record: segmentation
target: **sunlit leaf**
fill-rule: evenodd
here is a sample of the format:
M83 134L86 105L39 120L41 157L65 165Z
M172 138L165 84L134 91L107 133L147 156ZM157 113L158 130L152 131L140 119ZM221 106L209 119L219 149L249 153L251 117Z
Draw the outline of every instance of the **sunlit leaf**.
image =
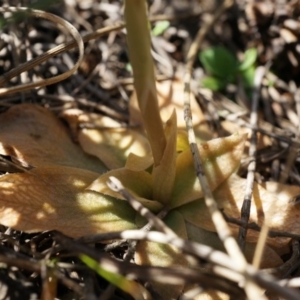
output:
M125 168L113 170L102 175L95 180L87 189L91 190L120 199L125 199L117 192L113 191L108 187L107 183L111 176L115 177L121 181L124 187L131 191L134 195L150 199L152 198L152 176L148 173L144 171L140 171L138 172L130 170Z
M253 66L257 59L257 49L255 48L249 48L251 49L247 49L244 54L244 60L239 64L238 69L240 71L244 71L252 66Z
M159 165L161 159L163 155L166 144L163 128L158 105L155 83L155 79L153 59L150 51L151 49L151 39L148 24L146 3L143 1L125 1L124 15L125 19L125 26L127 30L127 43L129 51L130 61L133 69L134 85L137 97L139 109L143 119L143 122L152 151L155 166Z
M203 164L205 174L206 174L210 188L214 190L238 168L244 148L245 135L234 134L234 135L224 138L220 138L212 140L206 143L202 143L198 147ZM176 207L202 197L203 195L202 189L195 174L192 154L189 149L179 154L176 163L176 175L172 197L172 207Z
M201 85L204 87L209 89L213 91L218 91L226 87L227 83L228 82L223 79L219 79L215 77L208 76L202 79L204 80L201 81Z
M120 123L117 122L111 118L92 113L86 113L77 109L71 109L64 112L63 116L68 122L71 128L75 128L74 133L80 144L83 150L87 153L97 157L110 169L114 169L124 167L127 159L130 154L135 154L145 160L149 157L151 157L151 151L149 143L145 135L138 130L129 128L123 128ZM79 128L87 124L96 128L87 128L77 129Z
M279 186L278 192L270 192L260 185L254 182L253 193L253 197L250 214L250 221L262 226L263 222L267 222L270 230L285 231L292 233L299 234L299 226L298 221L300 209L297 205L293 205L293 198L300 194L300 187L286 185L266 184L266 186ZM220 209L229 217L240 219L240 213L244 197L246 180L234 174L225 181L213 192ZM214 231L214 226L210 218L209 213L202 198L182 206L177 210L183 214L185 220L204 229ZM288 238L277 237L268 239L268 244L275 248L279 248L285 246L289 240ZM259 232L252 230L248 230L247 236L247 240L254 243L258 241ZM237 234L238 230L238 226L230 224L233 231Z
M104 269L99 263L87 255L82 254L81 253L80 258L86 265L92 269L109 282L113 284L120 289L131 295L134 299L139 300L144 300L146 295L149 297L149 294L146 289L136 282L128 279L125 277L117 273L113 273Z
M153 165L153 157L150 155L145 156L143 157L130 153L128 156L125 166L125 168L134 171L142 171L147 169Z
M181 152L190 148L190 145L189 145L187 132L183 130L178 130L177 133L177 147L176 145L177 152Z
M157 36L163 34L164 31L170 26L170 22L166 20L162 21L158 21L155 25L155 26L152 30L152 34L153 36Z
M11 107L7 112L0 114L0 154L4 155L11 156L14 161L33 166L61 165L85 169L101 173L107 170L101 162L101 161L84 153L81 148L72 142L63 124L48 110L37 105L27 104L23 104Z
M93 191L85 191L85 188L89 186L98 176L98 174L90 171L74 168L59 166L38 167L26 173L18 173L7 175L0 177L0 223L7 226L20 230L30 232L36 232L46 230L58 230L72 237L76 237L103 232L118 230L131 229L136 227L134 224L135 213L126 201L119 201L113 198L99 194Z
M171 81L167 81L157 82L156 85L158 96L158 100L160 112L161 117L164 123L168 120L174 109L175 108L177 116L177 125L178 131L182 130L186 131L186 127L184 119L184 109L183 105L184 93L184 85L182 79L176 79ZM190 98L191 104L191 109L193 117L193 125L198 141L205 141L211 139L213 136L203 113L193 94L192 93ZM143 123L140 112L139 113L136 96L134 92L130 100L130 124L136 126L137 124L142 126Z
M82 147L85 152L99 157L109 169L114 169L124 167L127 159L130 153L138 155L143 158L152 153L148 142L145 136L141 135L137 130L120 128L118 129L103 129L99 130L95 129L83 129L79 134L79 141Z

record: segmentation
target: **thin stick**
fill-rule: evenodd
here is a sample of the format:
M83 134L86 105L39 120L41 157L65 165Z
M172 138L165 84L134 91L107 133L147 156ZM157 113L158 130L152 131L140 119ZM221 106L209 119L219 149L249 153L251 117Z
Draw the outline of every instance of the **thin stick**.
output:
M159 216L155 216L150 210L145 207L137 200L134 197L122 184L120 180L112 176L108 178L110 180L107 184L112 190L117 192L121 194L140 215L146 218L149 222L139 230L144 231L150 231L153 225L158 230L160 230L166 234L170 235L172 237L177 237L174 231L167 226L161 219L167 215L168 211L167 209L163 209L159 214ZM124 259L125 262L129 262L134 256L138 242L139 241L133 240L129 243L129 247ZM115 290L115 286L110 285L105 291L99 300L104 300L109 299Z
M256 168L257 139L257 135L256 131L252 130L251 135L249 151L249 158L250 162L248 166L248 170L247 177L245 194L243 203L241 211L241 222L248 223L250 215L251 203L253 187L254 179L254 175ZM254 83L254 90L252 99L252 103L250 119L250 123L253 128L257 127L258 121L258 114L257 114L260 92L261 83L266 71L265 67L261 66L256 69ZM246 227L240 227L238 237L238 242L240 247L243 252L244 250L246 241L247 229Z
M218 208L208 184L202 165L201 159L198 150L192 124L192 118L190 106L190 85L193 63L196 57L199 46L202 42L205 35L224 11L224 10L232 5L232 0L225 0L214 15L212 19L203 26L199 31L195 40L190 47L187 58L186 72L184 80L185 86L184 113L184 118L186 123L191 151L194 158L194 164L197 176L205 195L205 200L211 214L214 223L221 240L222 240L228 253L238 261L240 266L245 265L245 258L236 246L236 242L232 236L229 228L221 213Z
M130 194L124 187L120 181L116 177L110 176L109 178L110 180L107 184L112 190L120 193L130 204L136 211L140 213L141 216L146 218L148 220L149 224L150 225L146 225L145 230L149 231L152 226L153 226L158 230L163 232L164 233L174 237L177 237L176 233L171 229L158 217L145 207ZM164 214L168 212L164 210Z
M263 254L264 249L268 235L268 226L265 221L262 226L262 229L259 236L258 242L256 246L253 260L252 264L254 268L259 269L259 268Z
M184 117L188 134L189 143L194 160L194 165L198 179L204 193L205 202L210 212L212 220L215 226L217 232L228 254L235 262L239 269L245 275L245 290L249 299L266 299L266 297L262 296L256 285L254 284L253 279L247 272L247 263L245 258L231 232L221 212L220 211L209 187L207 179L204 172L203 167L197 146L192 124L192 118L190 104L190 83L192 75L192 67L197 54L198 49L203 40L205 35L222 13L234 3L230 0L224 0L222 4L216 12L210 21L205 24L199 31L195 40L190 47L187 57L186 73L184 79L185 88L184 111Z
M49 50L35 58L29 61L24 63L17 67L9 71L0 77L0 86L2 86L6 83L11 79L26 71L27 71L44 62L50 58L57 55L72 49L78 45L78 41L71 41L66 43L63 43ZM122 21L118 24L99 29L82 37L83 42L86 43L94 39L96 39L113 31L123 29L125 25ZM29 85L27 86L19 86L12 88L0 89L0 96L11 94L18 92L23 92L34 87ZM172 20L177 18L177 16L158 15L149 18L149 22L154 22L158 20ZM12 7L0 8L0 13L9 10L16 11L20 8ZM44 86L43 81L40 81L36 87ZM182 16L178 16L178 18L185 18L189 16L183 14ZM46 84L50 84L49 80L54 78L49 78ZM30 10L30 13L34 13L34 10ZM200 14L198 12L192 16ZM62 74L58 76L66 76Z
M183 252L206 260L217 265L213 267L213 271L220 276L224 276L224 268L228 270L231 272L231 280L240 282L240 273L244 278L244 272L240 270L240 266L236 264L234 258L231 258L223 252L214 249L206 245L185 240L180 238L176 238L160 232L154 231L147 232L139 230L127 230L119 232L113 232L84 237L79 240L82 242L98 241L97 240L101 241L115 239L138 240L145 240L165 244L169 244L175 246ZM289 299L299 299L299 293L290 289L285 288L279 285L274 277L263 271L258 271L250 265L246 265L247 272L261 287L269 289ZM132 267L137 268L138 266L131 265L127 268L129 273L132 271ZM190 268L179 268L184 272L189 272ZM75 251L77 250L73 246L69 248ZM117 262L120 267L122 262ZM169 270L169 268L163 268L161 269ZM219 268L217 266L221 266L223 268ZM198 269L197 273L201 273ZM98 258L101 255L97 254ZM78 246L83 244L77 244ZM255 298L260 299L261 297Z

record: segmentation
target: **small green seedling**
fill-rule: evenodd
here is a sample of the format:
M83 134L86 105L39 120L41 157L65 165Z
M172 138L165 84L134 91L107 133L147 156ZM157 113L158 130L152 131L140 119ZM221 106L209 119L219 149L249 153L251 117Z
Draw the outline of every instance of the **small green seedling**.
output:
M152 36L157 36L162 35L165 31L165 30L169 28L170 24L170 22L166 20L161 21L157 22L152 30Z
M216 46L218 47L213 47L200 52L199 58L206 72L209 76L205 77L202 82L203 86L212 90L216 91L224 89L227 85L227 84L236 82L238 76L240 76L245 87L248 88L252 88L254 83L255 64L257 57L257 50L253 48L248 49L244 54L244 58L241 62L228 50L222 46Z

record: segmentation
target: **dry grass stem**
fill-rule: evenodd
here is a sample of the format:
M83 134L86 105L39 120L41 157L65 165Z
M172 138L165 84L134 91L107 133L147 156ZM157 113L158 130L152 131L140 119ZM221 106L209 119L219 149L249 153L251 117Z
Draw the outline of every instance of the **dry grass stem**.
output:
M10 88L0 88L0 95L7 95L13 93L19 92L56 83L61 81L67 78L73 74L79 67L83 59L84 55L84 44L82 39L79 33L75 27L71 24L65 20L57 16L43 11L37 10L30 10L30 14L37 18L41 18L46 19L50 21L55 24L59 24L69 32L75 40L75 44L78 48L79 52L79 56L77 61L73 67L68 70L64 73L53 77L32 83L24 84ZM12 77L8 74L3 75L2 81L0 78L0 87L5 82L10 79L23 72L30 69L34 66L39 64L43 61L42 59L34 62L32 61L25 64L25 69L20 72L15 73ZM15 12L24 11L28 11L27 7L2 7L0 10L1 13L8 11ZM46 60L50 57L57 54L56 50L52 49L48 51Z

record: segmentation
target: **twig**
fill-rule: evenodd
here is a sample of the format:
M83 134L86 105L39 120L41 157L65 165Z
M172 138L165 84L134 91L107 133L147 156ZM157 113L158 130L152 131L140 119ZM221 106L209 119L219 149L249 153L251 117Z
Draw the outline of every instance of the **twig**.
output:
M24 259L14 257L10 257L2 255L0 255L0 262L8 265L9 266L15 266L21 269L23 269L38 273L39 275L42 271L42 264L38 261L34 260ZM54 276L55 276L66 286L77 293L82 296L84 296L84 294L82 288L77 284L73 281L66 277L58 270L54 268L51 268L53 272Z
M231 272L230 279L237 282L240 282L241 276L236 276L240 274L244 277L244 271L240 270L240 266L235 263L234 258L230 258L227 254L202 244L184 240L180 238L175 238L160 232L154 231L147 232L139 230L125 230L127 231L117 232L105 233L82 238L81 241L91 241L91 237L96 242L98 236L100 241L112 239L141 240L146 240L158 243L169 244L179 248L181 251L206 260L216 265L212 270L220 276L224 277L224 268ZM263 271L258 271L248 264L247 269L247 273L262 287L274 291L288 299L298 300L300 296L298 292L285 288L278 284L275 278ZM135 274L135 278L158 281L168 283L169 278L155 277L154 273L147 273L148 277L144 274L139 273L139 268L146 268L143 266L138 266L130 264L125 266L128 268L126 274ZM177 269L179 268L160 268L152 267L162 276L162 269L166 271L165 276L169 276L169 271L174 270L173 276L179 281ZM187 278L183 279L184 274L188 274L190 282L189 283L195 282L194 273L188 273L192 270L188 268L180 268L182 271L182 275L181 280L187 280ZM76 252L82 245L74 243L68 245L68 248ZM102 263L101 254L93 252L92 248L87 248L94 256L97 255L100 264ZM116 261L115 266L121 266L122 272L127 268L118 261ZM106 260L103 260L103 267L113 268L110 264L106 265ZM200 270L195 270L197 274L201 274ZM109 257L111 261L113 259ZM223 268L217 268L221 266ZM56 240L56 235L54 237Z
M285 278L289 276L298 266L299 268L300 260L299 261L300 256L299 242L298 240L294 240L292 243L292 255L289 259L288 261L287 261L282 265L277 268L278 272L282 275L281 278Z
M9 80L15 77L24 72L34 68L35 66L39 65L54 56L75 48L78 45L80 56L81 54L81 46L78 44L77 37L74 37L76 41L72 41L65 43L63 43L51 49L39 56L29 61L24 63L1 76L0 77L0 86L4 86L5 83L9 82ZM83 43L86 43L94 39L96 39L113 31L123 29L125 25L122 21L118 24L99 29L82 37ZM11 88L4 88L0 89L0 96L6 95L18 92L23 92L29 89L51 83L54 78L49 78L51 79L47 79L47 83L43 81L37 82L30 85L25 86L19 86ZM149 22L154 22L160 20L171 20L175 18L179 18L182 16L177 16L157 15L149 18ZM11 10L9 11L27 10L27 8L22 8L10 7L0 8L0 12ZM41 17L41 14L48 14L38 10L38 14L34 15L37 17ZM34 14L35 10L30 10L30 13ZM188 17L188 15L183 15L182 18ZM67 76L66 74L62 74L58 76ZM77 67L77 63L73 68ZM59 17L52 15L56 18ZM198 15L198 13L192 15ZM67 71L70 72L71 70Z
M143 227L139 230L146 231L150 231L153 225L156 229L161 231L173 237L177 237L173 230L172 230L167 226L165 224L161 219L167 215L168 211L167 209L163 209L156 217L150 210L145 207L131 195L131 194L122 184L116 177L111 176L109 179L108 185L112 190L117 192L121 194L140 215L144 217L148 220L148 223ZM138 242L136 240L132 240L129 244L129 247L124 259L125 262L129 262L134 256ZM110 285L105 291L104 295L98 300L105 300L109 298L115 290L114 286Z
M198 150L192 124L192 118L190 106L190 84L193 64L196 57L199 46L202 42L205 35L224 11L224 10L232 5L232 0L224 1L212 18L199 31L196 38L190 47L187 58L186 71L184 80L185 86L184 113L184 118L186 123L191 151L194 158L194 164L197 176L204 192L206 204L209 209L215 226L219 235L225 246L225 248L231 257L235 257L239 263L240 266L245 265L245 258L239 250L235 245L237 243L231 235L230 230L218 208L208 184L202 165L201 159Z
M111 180L107 183L110 188L114 191L118 192L126 199L127 199L130 204L136 211L140 213L141 216L146 218L149 222L144 229L145 230L149 231L152 226L153 226L158 230L163 232L164 233L174 237L177 237L176 233L165 224L159 217L154 215L150 210L145 207L130 194L124 187L120 181L116 178L112 176L108 178ZM163 210L162 214L166 214L168 210ZM160 216L163 217L165 216Z
M253 222L249 223L245 223L240 220L235 218L229 217L224 213L223 214L223 215L226 221L229 223L235 224L239 226L245 227L252 230L257 231L261 231L261 227L260 226ZM298 239L300 240L300 236L299 234L295 234L283 231L279 231L269 230L268 232L268 236L272 238L277 237L282 237Z
M249 152L249 161L248 169L246 185L245 194L243 204L241 210L241 221L248 224L250 214L252 194L253 188L254 179L254 175L256 167L257 139L257 135L256 131L252 130L251 134ZM250 124L253 128L257 127L258 121L258 115L257 113L260 94L260 89L262 80L266 72L267 68L261 66L256 69L254 81L254 90L252 99L252 103L250 119ZM246 240L247 230L248 229L244 227L240 227L238 237L238 242L240 247L242 251L244 251Z
M107 254L100 253L89 247L73 241L72 239L68 238L57 232L53 234L54 239L67 249L74 253L83 254L83 253L98 261L102 268L114 273L124 274L132 279L149 280L167 284L180 285L188 283L201 283L202 286L206 288L214 288L226 292L230 292L234 287L235 291L239 290L231 284L226 284L223 279L212 277L210 273L204 270L201 272L197 270L189 268L167 267L158 267L140 266L126 262L122 262L113 258ZM144 235L153 235L157 234L161 235L160 239L154 239L153 242L162 241L166 245L166 237L170 238L169 236L159 232L144 232L140 230L134 230L132 236L122 236L123 232L116 233L121 239L130 237L134 240L136 235L140 235L144 240ZM186 241L179 239L184 246ZM225 257L227 257L227 255L221 252ZM211 251L215 251L209 247ZM208 257L211 254L207 253Z
M211 19L211 20L204 25L199 31L195 40L190 47L187 57L186 73L184 79L185 88L184 111L184 117L188 134L189 143L194 160L194 164L197 176L204 193L205 202L210 212L212 220L215 226L217 232L225 248L229 255L235 262L239 269L245 275L245 290L249 299L266 299L258 289L253 280L253 278L247 271L247 262L236 241L232 235L230 230L220 211L209 187L207 179L204 172L201 160L197 146L192 124L192 118L190 106L190 83L192 75L192 71L193 63L196 57L199 46L202 42L206 33L213 25L223 12L233 4L233 1L229 0L224 0L222 4Z

